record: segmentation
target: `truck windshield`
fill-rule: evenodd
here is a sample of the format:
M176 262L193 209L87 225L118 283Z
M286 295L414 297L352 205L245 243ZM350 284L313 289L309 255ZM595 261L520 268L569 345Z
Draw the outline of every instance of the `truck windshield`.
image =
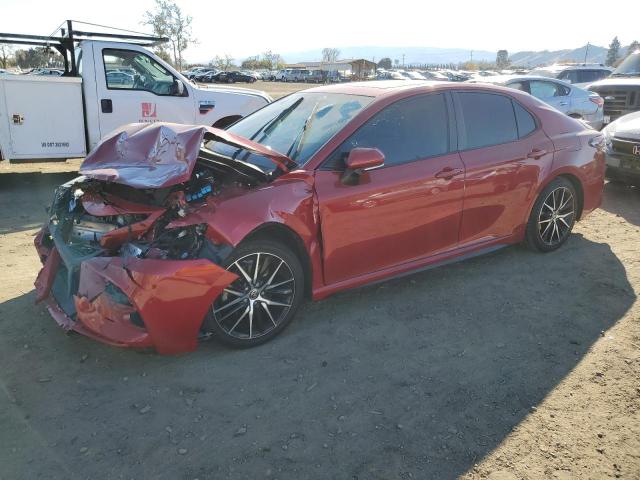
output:
M612 74L612 76L640 76L640 49L629 56L616 68Z
M306 164L312 155L367 105L372 101L372 97L356 95L314 92L295 93L268 105L234 124L227 129L231 133L247 138L288 156L300 166ZM216 153L254 164L268 173L276 169L275 165L269 160L261 156L220 142L212 141L206 143L205 148Z

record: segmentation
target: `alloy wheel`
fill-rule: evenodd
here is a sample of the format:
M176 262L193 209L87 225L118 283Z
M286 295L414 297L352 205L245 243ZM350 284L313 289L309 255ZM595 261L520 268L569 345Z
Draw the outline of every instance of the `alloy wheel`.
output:
M238 339L247 340L258 338L274 330L284 320L292 306L295 295L295 280L292 270L284 260L276 255L264 252L255 252L240 258L232 263L227 269L240 277L225 289L212 306L213 316L218 325L226 334Z
M575 201L574 196L568 188L564 187L559 187L550 192L540 208L538 219L538 232L542 241L547 245L552 246L556 245L562 242L571 231L575 217Z

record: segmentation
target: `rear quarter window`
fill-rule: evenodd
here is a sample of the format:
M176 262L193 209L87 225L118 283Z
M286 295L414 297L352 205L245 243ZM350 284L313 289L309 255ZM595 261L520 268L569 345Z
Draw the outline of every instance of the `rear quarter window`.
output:
M513 100L514 113L515 111L518 134L519 138L525 137L531 133L536 129L536 124L535 120L532 115L517 102Z

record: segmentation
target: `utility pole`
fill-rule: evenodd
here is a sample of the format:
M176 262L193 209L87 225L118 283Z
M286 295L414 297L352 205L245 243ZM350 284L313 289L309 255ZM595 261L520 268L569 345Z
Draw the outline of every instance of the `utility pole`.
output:
M584 61L585 65L587 63L587 59L589 47L590 46L589 41L586 46Z
M470 63L473 63L473 50L471 50L470 55Z
M405 55L403 52L402 57L402 64L404 70L405 64Z

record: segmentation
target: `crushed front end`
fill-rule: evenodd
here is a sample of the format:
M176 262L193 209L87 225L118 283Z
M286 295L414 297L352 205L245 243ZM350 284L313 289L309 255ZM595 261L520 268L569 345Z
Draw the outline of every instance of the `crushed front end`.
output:
M237 277L219 266L232 247L216 244L207 237L207 225L200 224L177 228L169 228L171 220L182 217L190 207L184 199L184 193L173 190L140 190L81 177L58 188L50 212L50 220L35 238L35 245L43 265L36 281L37 301L44 301L50 313L63 328L75 331L112 345L139 348L155 348L159 353L172 354L195 349L205 315L213 301Z
M106 138L85 160L80 169L82 176L57 188L50 211L49 221L35 238L35 245L43 267L35 282L38 303L43 301L59 325L111 345L138 348L154 348L159 352L167 355L196 349L198 337L209 335L205 328L212 303L238 277L221 266L234 248L211 227L216 202L221 198L231 198L268 181L270 176L258 168L231 158L217 156L202 150L203 140L214 139L261 152L277 163L287 158L249 141L212 128L169 124L132 124Z

